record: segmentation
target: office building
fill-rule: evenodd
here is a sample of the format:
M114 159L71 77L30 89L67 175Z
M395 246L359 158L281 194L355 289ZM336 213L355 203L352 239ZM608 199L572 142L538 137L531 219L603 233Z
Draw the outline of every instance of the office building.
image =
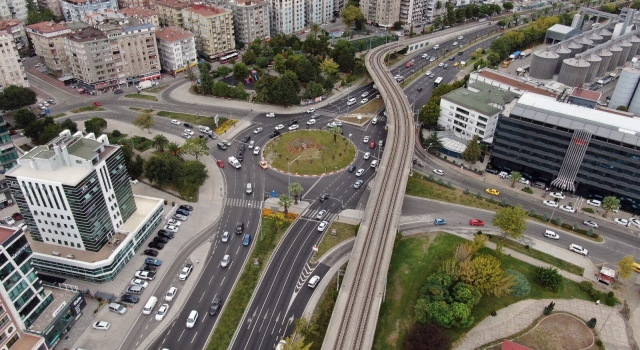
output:
M19 56L13 36L3 31L0 31L0 90L10 85L15 85L25 87L29 87L29 83L22 63L18 61Z
M145 8L122 8L119 12L130 18L134 18L140 21L140 23L148 24L152 24L155 28L160 28L158 13L156 11Z
M187 8L191 5L190 1L168 0L157 0L155 9L158 13L159 21L161 26L183 28L183 19L182 10Z
M264 40L270 38L270 28L269 5L263 1L241 1L230 3L233 13L234 28L237 41L247 44L252 43L255 39Z
M30 38L36 53L40 58L48 69L53 73L60 76L70 73L71 69L64 45L64 38L73 32L65 25L56 23L52 22L42 22L26 26L26 31Z
M27 20L27 13L26 0L0 0L0 19L17 19L23 21Z
M217 58L235 50L235 42L232 12L229 10L217 7L204 5L194 5L182 10L183 24L184 29L191 32L195 35L196 50L209 58Z
M319 24L323 23L328 22L333 18L333 0L305 0L305 10L306 22L305 26L309 27L313 24Z
M192 33L173 27L168 27L156 32L161 65L163 69L174 75L181 72L190 67L197 65L197 55L194 36Z
M16 45L16 50L21 50L28 47L28 40L23 23L22 21L15 19L8 19L6 20L0 20L0 32L3 31L12 36Z
M379 25L377 26L389 28L394 26L392 25L398 21L400 16L401 0L364 0L360 2L360 7L365 19L368 24Z
M95 0L91 1L83 0L60 0L62 14L63 14L65 21L81 20L88 14L96 12L101 12L107 10L118 10L118 5L116 0Z
M97 282L111 281L131 258L161 221L162 203L161 199L133 195L120 146L110 145L106 135L97 138L92 134L83 136L81 131L73 135L67 129L46 145L36 147L18 160L18 166L7 172L7 182L14 196L30 232L28 239L33 252L33 264L39 272Z
M612 195L621 199L622 209L640 213L636 203L640 202L640 119L610 111L604 111L561 102L553 98L525 92L513 106L507 106L500 117L494 138L491 163L495 166L508 168L529 174L533 177L563 191L570 191L582 196L603 196Z
M268 0L270 5L270 17L271 33L288 34L299 32L304 29L306 24L305 19L305 0Z

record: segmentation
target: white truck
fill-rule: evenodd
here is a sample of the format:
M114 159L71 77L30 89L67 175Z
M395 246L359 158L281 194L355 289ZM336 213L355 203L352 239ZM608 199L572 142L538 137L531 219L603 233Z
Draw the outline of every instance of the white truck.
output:
M152 81L146 80L148 81L143 81L139 83L136 87L139 91L150 88L156 84Z

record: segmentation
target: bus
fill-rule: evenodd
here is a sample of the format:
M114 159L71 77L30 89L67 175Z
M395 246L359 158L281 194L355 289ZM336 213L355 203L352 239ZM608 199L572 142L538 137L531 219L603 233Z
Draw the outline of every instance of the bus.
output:
M233 59L237 59L238 58L238 54L239 53L235 52L221 57L220 58L219 60L221 64L225 64L229 62Z
M442 82L443 78L442 77L438 77L434 82L434 88L439 86Z

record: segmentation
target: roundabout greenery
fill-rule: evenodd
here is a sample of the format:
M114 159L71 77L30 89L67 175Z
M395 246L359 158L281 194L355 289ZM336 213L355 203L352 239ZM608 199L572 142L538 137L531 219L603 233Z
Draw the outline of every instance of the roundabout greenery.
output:
M264 157L274 168L294 174L305 175L313 175L343 169L353 162L356 152L355 146L345 137L338 134L334 145L334 136L330 132L319 130L299 130L291 132L287 132L268 143L264 149Z

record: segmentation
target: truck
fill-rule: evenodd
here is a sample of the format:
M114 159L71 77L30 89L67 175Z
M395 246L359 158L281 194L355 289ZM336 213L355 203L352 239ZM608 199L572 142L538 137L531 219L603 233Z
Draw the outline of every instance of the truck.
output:
M613 282L615 282L616 275L616 271L612 269L602 266L600 271L597 277L599 282L609 285L613 284Z
M608 74L610 75L604 77L596 82L597 85L601 85L599 86L601 87L617 79L617 74L613 73Z
M506 68L510 65L511 61L512 60L505 60L504 62L503 60L502 67L502 68Z
M526 57L532 53L532 49L527 49L520 53L520 57L524 59Z
M141 81L136 87L139 91L142 90L150 88L156 84L152 81L148 80L146 81Z
M412 67L414 63L411 61L410 61L406 63L405 67L408 68Z
M521 52L519 51L514 52L511 56L510 54L509 58L513 59L517 59L520 55Z

